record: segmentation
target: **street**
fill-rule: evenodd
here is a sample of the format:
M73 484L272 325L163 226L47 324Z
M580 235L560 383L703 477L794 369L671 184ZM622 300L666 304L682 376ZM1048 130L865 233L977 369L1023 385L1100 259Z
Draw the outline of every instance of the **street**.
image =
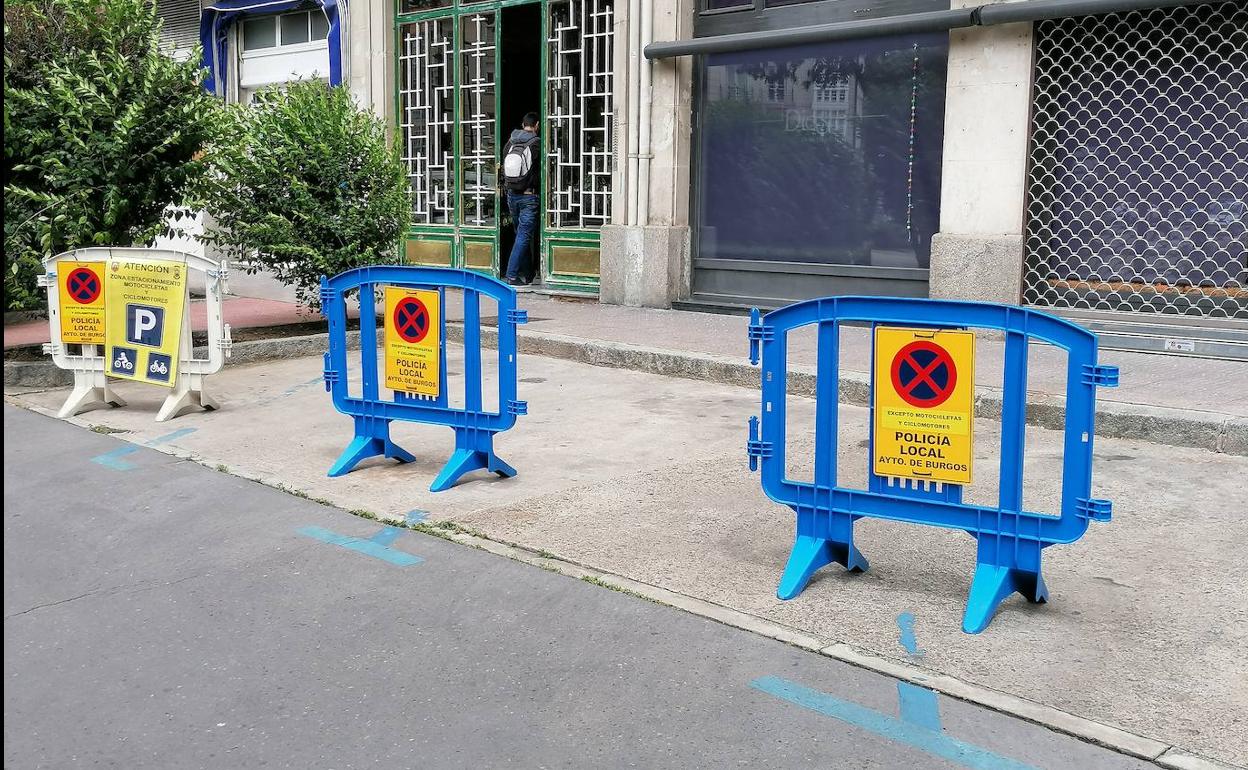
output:
M819 766L865 768L1137 768L1153 766L1030 723L648 601L419 533L386 526L172 456L5 405L5 767L632 767Z

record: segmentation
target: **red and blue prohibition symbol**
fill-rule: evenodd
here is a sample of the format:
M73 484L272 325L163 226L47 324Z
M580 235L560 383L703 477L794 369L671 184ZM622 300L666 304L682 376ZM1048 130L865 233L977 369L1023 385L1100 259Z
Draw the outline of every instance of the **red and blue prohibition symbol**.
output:
M407 297L396 303L392 319L394 328L401 339L408 343L419 343L426 337L430 329L430 315L424 303L415 297Z
M891 368L891 378L894 389L903 400L914 407L928 408L938 406L952 396L957 380L956 366L948 351L933 342L921 340L906 345L894 357Z
M77 268L69 273L66 280L66 285L69 296L76 302L80 304L89 304L93 302L99 297L101 290L101 283L97 274L89 268Z

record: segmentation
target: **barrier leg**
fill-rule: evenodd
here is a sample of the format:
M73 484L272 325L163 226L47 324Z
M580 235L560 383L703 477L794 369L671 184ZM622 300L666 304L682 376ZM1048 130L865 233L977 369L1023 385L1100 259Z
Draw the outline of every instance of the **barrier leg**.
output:
M783 600L787 600L797 597L807 585L815 572L822 567L832 563L842 564L849 572L863 572L870 566L867 560L852 542L852 536L845 542L836 541L805 535L798 535L796 539L777 591L777 597Z
M1002 601L1017 591L1034 604L1047 602L1048 590L1039 571L1025 570L981 562L977 564L969 594L963 622L963 632L975 634L982 632L989 624Z
M111 389L108 379L100 372L75 372L75 387L57 414L58 418L64 419L86 411L106 406L122 407L126 405L126 401Z
M351 442L328 472L328 476L333 477L344 475L349 472L361 461L367 458L380 455L403 462L415 462L415 457L394 443L389 436L389 420L366 416L354 416L355 436Z
M184 414L201 409L211 411L219 408L219 404L204 392L201 374L200 375L179 376L174 391L167 397L158 413L155 422L161 422L175 418Z
M493 432L467 428L456 428L456 447L455 451L431 486L429 491L438 492L451 488L463 475L476 470L487 470L504 477L515 477L516 470L499 458L494 452L492 442Z

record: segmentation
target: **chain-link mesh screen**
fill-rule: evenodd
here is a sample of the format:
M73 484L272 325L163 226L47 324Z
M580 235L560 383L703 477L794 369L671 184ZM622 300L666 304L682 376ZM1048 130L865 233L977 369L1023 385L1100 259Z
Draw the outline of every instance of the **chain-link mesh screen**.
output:
M1038 22L1035 28L1036 61L1024 300L1028 304L1051 307L1248 319L1248 5L1240 1Z

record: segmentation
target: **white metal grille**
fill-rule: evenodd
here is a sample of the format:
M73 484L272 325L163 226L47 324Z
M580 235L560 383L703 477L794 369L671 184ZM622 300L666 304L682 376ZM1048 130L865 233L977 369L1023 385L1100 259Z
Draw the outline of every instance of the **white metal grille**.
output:
M400 60L401 83L400 88L400 126L403 143L403 151L413 195L413 222L418 223L445 223L450 222L453 208L454 129L452 64L452 19L435 19L402 25Z
M460 59L461 140L463 177L461 185L463 223L470 225L490 225L495 224L496 186L496 83L495 13L482 13L462 17Z
M1248 5L1238 1L1038 22L1035 29L1036 59L1024 298L1028 304L1050 307L1185 315L1211 319L1248 318Z
M591 228L607 224L610 209L611 191L613 122L612 115L612 38L613 8L611 0L569 0L549 4L549 43L547 120L548 192L547 206L550 226L558 228Z

